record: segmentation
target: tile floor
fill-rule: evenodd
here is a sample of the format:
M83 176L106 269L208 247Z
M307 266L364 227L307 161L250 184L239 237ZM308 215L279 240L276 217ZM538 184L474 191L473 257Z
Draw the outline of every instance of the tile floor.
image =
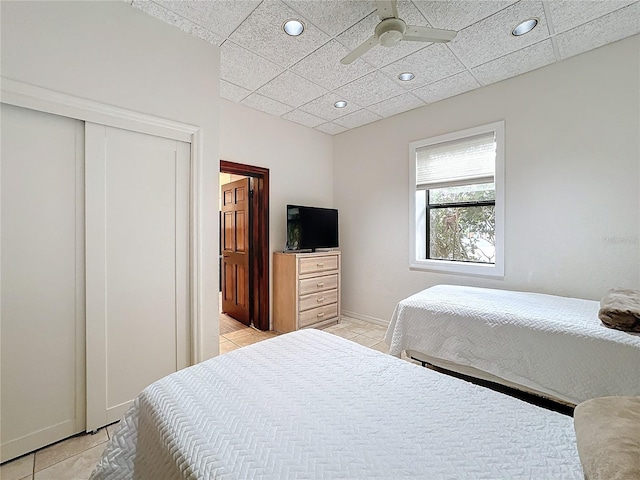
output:
M117 423L101 429L95 434L80 434L21 457L0 466L0 480L86 480L99 460L109 439L118 427ZM340 324L325 328L326 331L382 352L388 353L388 346L382 341L387 328L360 320L343 317ZM263 332L246 326L222 313L220 323L220 350L221 354L276 336L277 332Z

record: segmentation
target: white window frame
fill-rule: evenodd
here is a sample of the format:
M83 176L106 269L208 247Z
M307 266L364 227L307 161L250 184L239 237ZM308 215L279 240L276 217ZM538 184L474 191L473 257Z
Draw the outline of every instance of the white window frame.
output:
M410 142L409 147L409 263L410 269L475 276L504 277L504 241L505 195L505 121L499 121L488 124L421 140ZM417 249L421 248L424 252L428 239L422 234L425 243L422 246L417 237L420 231L418 224L427 220L420 220L421 210L415 206L417 202L416 171L416 151L425 146L457 140L490 132L494 132L496 141L495 190L495 264L490 264L419 258Z

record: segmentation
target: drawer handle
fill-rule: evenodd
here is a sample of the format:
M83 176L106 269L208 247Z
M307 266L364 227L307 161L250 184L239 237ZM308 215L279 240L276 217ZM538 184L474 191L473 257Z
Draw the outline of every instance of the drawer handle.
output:
M325 298L323 297L321 297L317 299L318 304L319 303L324 302Z
M322 287L324 286L324 282L319 282L318 284L317 282L317 287Z
M324 316L324 312L320 312L322 313L318 313L317 316L318 317L322 317Z
M317 263L317 267L320 268L322 268L324 265L324 263Z

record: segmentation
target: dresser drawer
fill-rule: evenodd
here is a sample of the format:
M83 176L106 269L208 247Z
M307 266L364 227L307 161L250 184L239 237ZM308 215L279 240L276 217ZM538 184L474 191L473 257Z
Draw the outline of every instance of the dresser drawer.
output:
M308 295L301 296L299 300L299 311L302 311L321 306L328 305L332 303L336 303L338 295L337 293L337 289L325 291Z
M326 290L337 289L338 285L338 274L333 274L322 276L299 280L299 290L298 292L301 296Z
M298 266L299 274L306 274L339 269L338 268L338 257L334 255L332 256L321 256L304 258L300 258Z
M299 326L300 328L304 327L326 320L337 317L338 315L338 308L336 303L330 305L326 305L322 307L316 308L299 313Z

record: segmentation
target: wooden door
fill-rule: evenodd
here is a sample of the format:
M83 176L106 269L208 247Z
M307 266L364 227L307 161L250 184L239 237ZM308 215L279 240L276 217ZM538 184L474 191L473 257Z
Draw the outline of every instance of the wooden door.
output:
M189 201L190 145L180 141L88 123L86 129L86 291L87 327L87 430L92 430L120 419L135 397L152 382L190 364L189 244Z
M84 203L84 122L42 112L1 104L1 171L1 310L0 333L1 344L0 379L0 461L5 461L85 430L85 416Z
M222 186L222 217L221 228L222 250L222 311L246 325L250 325L250 307L249 303L250 277L248 270L249 264L249 242L250 234L249 230L250 202L250 178L245 178Z

